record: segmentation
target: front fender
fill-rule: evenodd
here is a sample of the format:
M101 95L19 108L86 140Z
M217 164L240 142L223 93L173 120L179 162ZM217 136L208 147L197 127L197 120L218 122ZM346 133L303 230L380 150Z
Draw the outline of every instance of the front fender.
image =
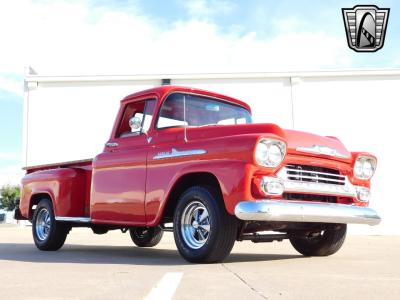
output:
M220 159L222 160L202 161L189 161L185 163L178 163L173 165L169 164L165 169L162 176L153 169L149 168L148 173L148 177L153 179L148 181L147 188L148 192L146 196L146 216L148 225L151 226L157 225L160 221L168 201L176 199L168 199L177 182L185 176L196 173L209 173L216 177L223 196L225 206L228 213L233 215L236 204L245 199L252 199L250 182L252 175L256 170L252 165L243 161L236 160Z

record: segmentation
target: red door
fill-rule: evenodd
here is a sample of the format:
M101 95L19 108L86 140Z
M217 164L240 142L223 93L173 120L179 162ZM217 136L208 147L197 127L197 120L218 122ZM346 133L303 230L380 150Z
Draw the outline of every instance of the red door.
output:
M143 132L145 126L147 131L150 126L149 117L151 120L154 110L155 100L149 100L144 103L144 101L127 104L125 111L122 115L120 124L114 138L109 141L106 145L105 151L96 157L93 163L92 188L91 195L91 219L95 223L134 225L144 225L146 220L145 210L146 176L147 154L151 146L148 142L148 135ZM142 119L142 127L139 131L133 132L126 131L130 127L126 125L131 118L139 115Z

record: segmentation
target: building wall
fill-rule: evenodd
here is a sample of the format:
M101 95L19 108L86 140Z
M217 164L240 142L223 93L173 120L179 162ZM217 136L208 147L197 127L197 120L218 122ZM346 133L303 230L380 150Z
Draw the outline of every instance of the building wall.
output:
M119 101L128 94L155 86L159 82L153 81L136 83L129 81L125 82L115 82L109 83L85 82L40 83L36 88L29 87L27 111L25 129L26 135L25 142L24 161L26 165L36 165L56 162L90 158L101 151L109 136L119 107Z
M116 78L110 77L106 80L93 78L80 79L72 78L56 81L54 79L31 76L27 78L26 109L24 142L25 148L25 165L32 165L88 158L101 151L109 136L120 101L127 94L161 84L161 78L172 78L171 83L174 84L208 89L241 99L251 105L255 122L269 122L276 123L282 127L339 137L350 151L365 150L378 156L378 166L373 182L371 206L377 208L383 219L382 224L374 228L352 226L352 232L396 234L400 233L400 222L396 212L400 210L400 197L392 191L397 182L397 175L400 165L397 155L399 147L399 140L397 132L400 128L399 105L400 72L332 72L331 73L259 74L183 75L178 76L168 75Z

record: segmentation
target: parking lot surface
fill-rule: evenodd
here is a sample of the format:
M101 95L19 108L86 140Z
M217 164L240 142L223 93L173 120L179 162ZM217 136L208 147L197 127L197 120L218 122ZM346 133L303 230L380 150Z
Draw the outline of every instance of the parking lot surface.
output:
M288 241L256 244L249 242L236 243L232 253L224 263L205 265L190 264L182 259L176 249L172 234L166 232L161 243L153 248L138 248L133 245L128 234L123 234L119 231L114 231L104 235L95 235L87 228L72 229L63 248L56 252L43 252L36 249L31 238L31 228L0 225L0 293L2 299L141 299L167 299L170 295L174 299L343 299L361 298L366 299L400 299L400 236L349 236L341 250L333 256L307 258L300 255L293 249Z

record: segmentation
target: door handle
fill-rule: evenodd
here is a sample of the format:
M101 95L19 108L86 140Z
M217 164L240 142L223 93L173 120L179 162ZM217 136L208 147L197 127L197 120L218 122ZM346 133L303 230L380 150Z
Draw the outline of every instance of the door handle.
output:
M107 144L106 142L106 147L111 148L118 147L119 144L115 142L108 142Z

